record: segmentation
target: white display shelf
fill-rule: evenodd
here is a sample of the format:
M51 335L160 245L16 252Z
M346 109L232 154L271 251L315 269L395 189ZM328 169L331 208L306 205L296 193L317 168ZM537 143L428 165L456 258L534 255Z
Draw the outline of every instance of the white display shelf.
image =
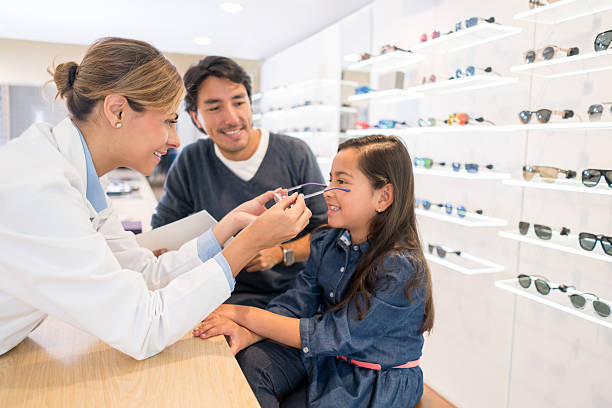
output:
M418 208L414 212L418 215L443 221L468 227L496 227L505 226L509 223L505 220L486 216L470 212L466 213L466 217L462 218L458 216L454 213L450 215L445 213L444 209L432 208L430 210L426 210Z
M485 88L513 84L518 82L518 77L502 77L494 75L488 75L482 74L472 76L425 84L408 88L407 90L416 93L435 94L448 94L465 91L471 91Z
M295 114L318 113L332 112L349 113L356 113L357 109L349 107L345 107L330 105L309 105L305 106L302 106L295 108L270 111L261 114L265 117L271 117L280 116L288 114Z
M425 60L425 56L421 55L416 55L410 52L402 51L393 51L366 59L349 65L346 69L350 71L369 72L373 71L382 72L397 70L419 63Z
M302 81L283 86L266 91L257 93L252 95L252 100L256 101L265 97L272 97L281 95L284 93L297 90L302 90L306 88L333 87L345 86L352 87L357 87L358 83L354 81L342 80L330 78L316 78L311 80Z
M575 292L572 288L568 288L567 294L557 290L553 290L547 295L540 295L532 285L526 289L521 287L516 278L497 281L493 284L499 288L508 291L512 293L546 305L553 308L604 326L612 329L612 320L598 316L594 310L591 302L587 301L584 309L576 309L571 303L569 296ZM609 304L610 300L600 299Z
M535 178L531 181L516 179L511 179L503 180L502 183L507 185L541 189L563 191L603 195L612 195L612 188L608 187L604 179L602 179L598 185L594 187L586 187L577 179L569 179L558 178L552 183L548 183L534 177ZM582 177L579 173L576 177Z
M260 113L254 113L252 116L252 120L255 121L262 120L260 119L264 116Z
M531 231L526 235L522 235L517 231L499 231L498 234L502 237L539 246L577 255L606 262L612 262L612 256L605 254L598 243L593 251L586 251L579 246L578 236L576 235L561 236L558 232L554 232L551 240L543 240L535 236Z
M424 254L427 261L441 265L455 271L468 275L500 272L504 271L504 266L492 262L475 256L462 251L460 256L453 254L447 254L445 258L441 258L436 255L427 253ZM449 260L449 257L456 257L454 258L470 261L483 266L479 268L469 268L458 264Z
M410 48L414 51L427 53L444 54L450 52L457 51L476 46L520 33L522 29L518 27L513 27L492 23L483 22L472 27L465 29L446 35L442 35L438 38L420 43Z
M509 71L520 74L526 74L546 78L556 78L608 70L612 70L612 49L602 51L585 54L580 54L568 57L560 56L548 61L542 61L511 67Z
M506 179L510 177L510 173L498 173L487 169L481 170L476 173L469 173L463 170L456 172L452 170L424 169L420 167L414 167L413 170L414 174L419 174L444 177L468 179L479 180L501 180Z
M280 132L282 133L291 136L299 138L306 138L316 136L323 137L336 138L339 136L339 132L323 131L300 131L296 132Z
M612 129L612 122L573 122L565 123L561 122L557 123L538 124L537 122L534 124L529 124L509 125L505 126L506 130L510 131L533 130L543 131L562 130L601 130Z
M420 127L416 126L412 127L404 127L388 129L371 128L365 129L355 129L346 131L348 136L353 137L377 134L388 135L405 136L425 134L467 133L493 133L512 131L507 126L494 126L484 124L486 125L455 125L451 126L447 125L441 125L430 127Z
M375 91L369 92L364 94L352 95L348 97L348 102L368 102L372 101L391 102L396 102L408 100L414 100L422 98L424 95L407 90L401 89L388 89L390 90Z
M606 10L612 8L612 2L609 0L563 0L516 14L513 19L524 21L546 24L555 24L564 22Z

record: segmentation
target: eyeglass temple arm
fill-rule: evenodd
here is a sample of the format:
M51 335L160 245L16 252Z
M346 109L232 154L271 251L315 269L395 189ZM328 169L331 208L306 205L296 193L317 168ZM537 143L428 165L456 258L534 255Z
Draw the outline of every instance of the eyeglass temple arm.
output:
M327 187L327 185L325 184L317 183L313 182L310 182L295 186L287 189L287 193L288 192L302 188L302 187L311 185L321 187Z
M304 196L304 199L310 198L315 196L320 195L328 191L335 190L340 190L345 192L349 192L352 190L343 188L336 187L332 187L330 188L329 188L310 194Z

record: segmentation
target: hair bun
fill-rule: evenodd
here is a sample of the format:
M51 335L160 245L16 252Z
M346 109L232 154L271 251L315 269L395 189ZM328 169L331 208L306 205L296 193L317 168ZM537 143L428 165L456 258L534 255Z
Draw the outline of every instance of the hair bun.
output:
M75 62L66 62L58 65L53 73L53 81L55 82L59 95L63 97L65 93L72 89L75 81L78 70L78 64Z

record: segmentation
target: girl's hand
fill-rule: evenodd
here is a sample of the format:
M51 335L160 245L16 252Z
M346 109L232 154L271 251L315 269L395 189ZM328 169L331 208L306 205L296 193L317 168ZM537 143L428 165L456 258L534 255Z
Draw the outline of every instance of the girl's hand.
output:
M231 350L234 355L245 348L263 339L262 337L255 334L231 320L218 314L214 311L199 325L193 329L193 335L204 339L218 335L225 335Z

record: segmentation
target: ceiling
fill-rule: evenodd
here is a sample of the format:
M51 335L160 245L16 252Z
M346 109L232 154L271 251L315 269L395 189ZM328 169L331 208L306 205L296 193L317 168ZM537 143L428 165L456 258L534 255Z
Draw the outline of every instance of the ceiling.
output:
M73 44L88 44L98 38L108 36L121 36L148 41L163 51L188 54L211 55L219 54L242 59L262 60L306 38L369 4L374 0L235 0L245 8L242 12L233 14L222 11L217 7L223 0L183 0L179 1L145 0L28 0L2 2L0 16L0 38L5 38ZM193 42L194 37L203 37L212 39L211 45L198 45Z

